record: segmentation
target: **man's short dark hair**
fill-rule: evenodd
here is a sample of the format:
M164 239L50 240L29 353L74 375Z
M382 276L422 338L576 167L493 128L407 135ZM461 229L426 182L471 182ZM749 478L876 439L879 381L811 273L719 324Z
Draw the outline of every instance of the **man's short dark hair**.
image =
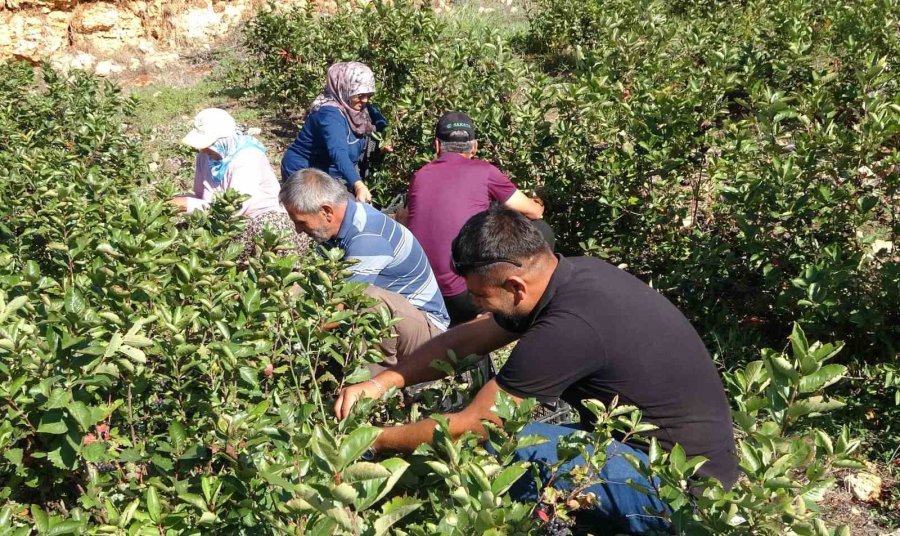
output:
M476 140L464 141L444 141L438 140L441 153L452 153L467 154L471 153L475 150Z
M495 204L488 209L471 217L463 226L452 244L452 260L454 272L464 277L471 274L486 277L499 270L525 266L531 259L543 254L552 255L552 250L543 236L526 217L514 210Z

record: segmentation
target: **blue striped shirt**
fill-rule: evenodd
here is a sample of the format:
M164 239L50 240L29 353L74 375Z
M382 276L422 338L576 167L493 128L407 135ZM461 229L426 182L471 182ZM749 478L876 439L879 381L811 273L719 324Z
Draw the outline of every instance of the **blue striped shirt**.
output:
M434 325L444 330L448 327L449 317L435 277L422 247L409 230L370 205L349 200L338 235L327 244L344 249L347 258L358 261L349 268L352 273L350 281L366 282L403 296L414 306L425 313Z

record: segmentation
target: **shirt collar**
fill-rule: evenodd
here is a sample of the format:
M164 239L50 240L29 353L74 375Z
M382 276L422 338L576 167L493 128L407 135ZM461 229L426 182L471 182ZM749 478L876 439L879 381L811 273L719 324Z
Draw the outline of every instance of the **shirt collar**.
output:
M353 225L354 218L357 208L357 202L348 199L343 220L337 234L333 240L336 242L344 241L348 236Z

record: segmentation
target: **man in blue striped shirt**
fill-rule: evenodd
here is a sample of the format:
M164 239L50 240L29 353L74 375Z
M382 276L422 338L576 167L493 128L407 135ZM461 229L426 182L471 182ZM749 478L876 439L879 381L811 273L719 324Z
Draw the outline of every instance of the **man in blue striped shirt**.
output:
M369 205L352 200L343 184L321 171L314 169L302 169L282 184L279 198L293 221L298 232L304 232L325 246L342 248L347 258L357 262L349 268L352 274L349 280L370 283L368 293L382 301L393 317L401 319L395 327L397 338L381 342L386 364L391 365L431 338L447 329L449 318L435 277L422 247L409 230Z

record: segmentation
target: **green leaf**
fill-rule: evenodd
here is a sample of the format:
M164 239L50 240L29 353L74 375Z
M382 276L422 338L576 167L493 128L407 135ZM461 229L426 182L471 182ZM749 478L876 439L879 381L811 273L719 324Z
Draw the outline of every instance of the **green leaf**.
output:
M146 364L147 360L145 353L141 350L128 345L123 344L119 347L118 351L123 354L127 356L136 363L141 364Z
M355 504L357 510L361 512L385 497L393 488L405 472L410 467L409 463L400 458L391 458L380 463L381 466L390 472L390 477L382 482L377 479L367 480L359 482L355 485L361 486L364 491L364 495L357 500Z
M130 334L130 333L123 337L124 343L136 348L141 348L148 347L153 345L153 340L145 336L138 334Z
M38 433L57 434L65 434L69 431L67 425L64 420L64 414L62 410L58 409L54 409L44 413L41 417L37 430Z
M824 449L828 455L834 455L834 448L833 443L829 435L821 430L816 429L814 430L815 440L815 444L819 447Z
M396 497L382 507L382 515L374 522L375 536L381 536L385 535L390 527L414 511L421 507L422 503L416 499L409 497Z
M184 492L186 493L179 493L178 497L182 500L192 505L201 510L207 510L207 505L203 498L197 494Z
M796 401L789 407L787 412L790 417L795 419L799 417L818 414L830 411L845 406L844 402L836 398L826 400L821 396L815 396L808 399Z
M52 526L48 532L48 536L58 536L68 534L74 534L79 533L83 523L81 521L71 520L65 520Z
M168 430L169 438L177 451L181 451L186 443L187 435L180 423L174 421L169 424Z
M85 300L80 292L73 287L69 287L66 291L64 299L64 305L65 311L73 315L80 316L85 312L87 305Z
M839 381L846 374L847 368L842 365L830 364L822 367L816 371L800 378L799 389L801 393L811 393L825 388Z
M297 486L280 475L280 473L283 469L273 466L262 466L259 470L259 475L263 477L268 483L278 488L290 491L296 490Z
M340 464L338 468L340 470L356 460L372 445L377 437L380 433L380 429L375 427L365 426L352 431L342 442L339 450Z
M510 487L524 475L527 470L527 465L523 463L519 463L510 466L505 469L495 478L491 484L491 490L496 497L507 492Z
M81 448L81 454L85 461L96 463L102 461L107 449L105 441L97 441L96 442L86 445Z
M76 401L71 403L68 409L71 416L76 420L83 431L87 433L90 429L97 421L94 420L92 409L82 402Z
M30 510L37 530L42 534L46 534L49 529L49 517L37 504L33 504Z
M104 358L110 357L114 355L121 348L123 341L122 337L120 333L117 332L112 335L108 344L107 345L103 355Z
M341 456L332 441L332 437L321 427L316 427L313 432L313 436L310 442L310 446L313 452L324 462L328 465L330 470L337 473L343 465Z
M809 344L805 334L799 323L795 323L790 338L794 357L798 359L807 355L809 347Z
M206 511L201 514L199 521L199 525L210 525L216 522L218 518L214 512Z
M11 300L0 312L0 323L5 322L7 318L24 305L27 301L27 296L19 296Z
M351 464L342 473L344 481L350 483L368 480L387 478L391 476L391 472L388 469L377 463L362 461Z
M154 522L158 522L159 521L162 510L161 504L155 487L149 486L145 494L145 498L150 519Z
M13 466L20 467L22 463L24 451L20 448L8 449L4 454L4 456Z
M239 368L239 374L242 379L247 383L255 388L259 388L259 382L257 376L257 371L250 367L244 366Z
M822 500L827 492L833 487L836 481L832 478L827 478L822 480L810 483L803 487L800 492L800 495L806 499L816 502L818 502Z
M685 473L686 467L686 453L680 444L676 444L670 451L670 463L677 472L682 475Z
M771 364L772 370L775 373L793 382L798 381L800 377L800 373L796 371L790 361L783 357L775 355L769 358L767 362ZM773 374L773 376L778 377Z
M76 451L69 441L59 442L57 447L47 453L47 459L56 467L60 469L74 469L77 465L78 460Z

